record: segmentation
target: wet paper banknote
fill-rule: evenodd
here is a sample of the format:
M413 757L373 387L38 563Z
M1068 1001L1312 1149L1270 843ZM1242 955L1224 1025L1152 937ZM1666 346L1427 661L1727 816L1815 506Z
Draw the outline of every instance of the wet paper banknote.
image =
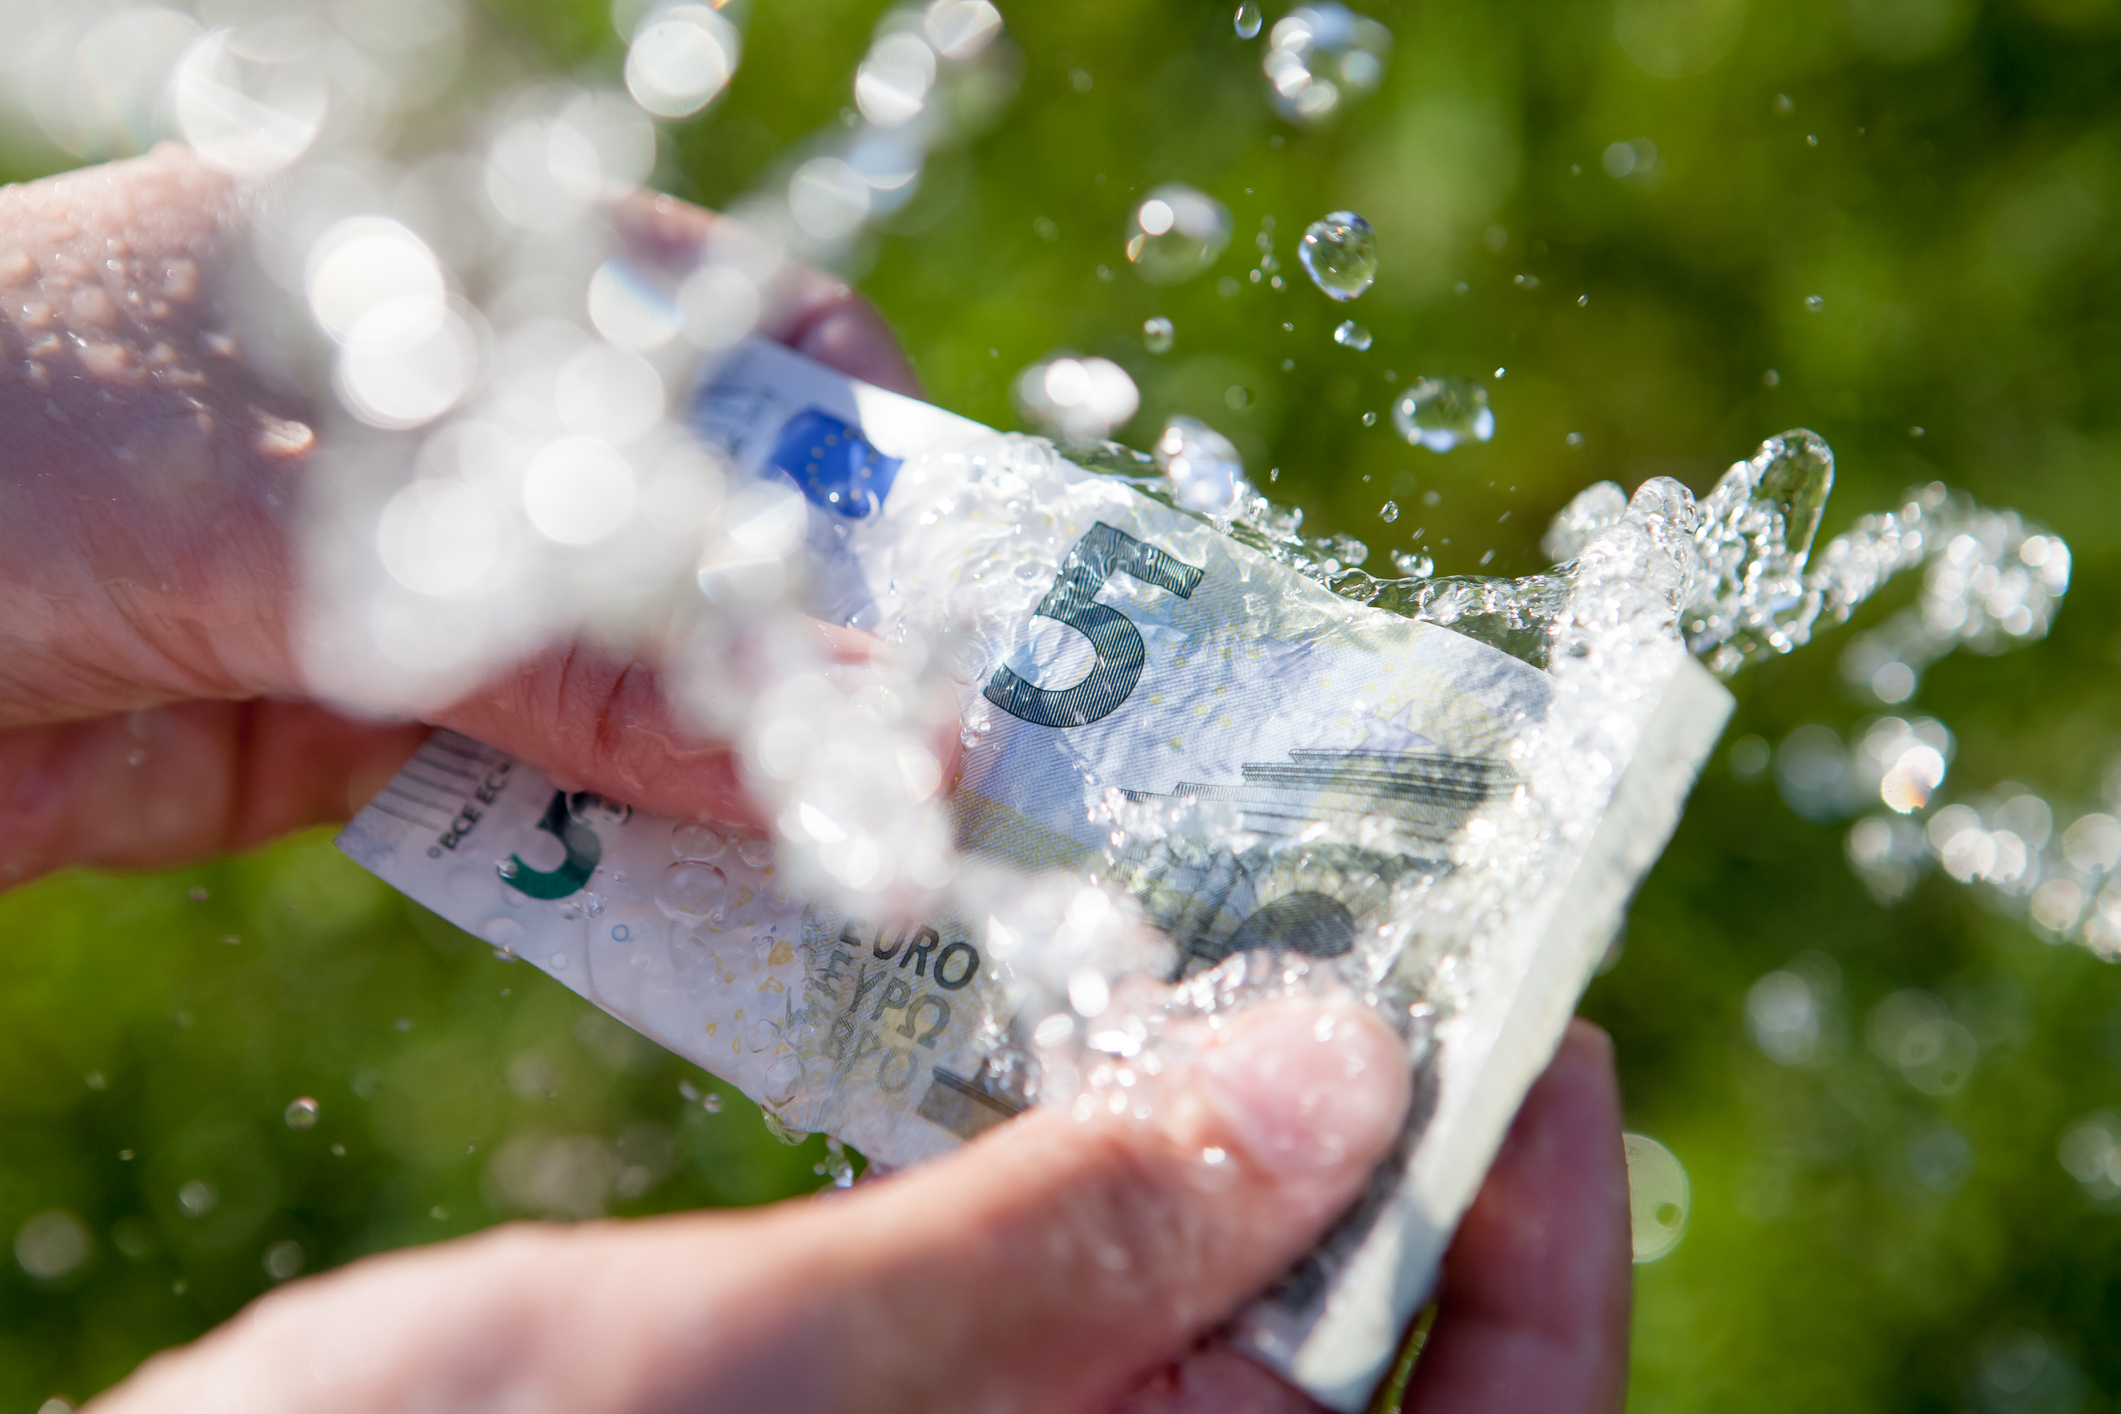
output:
M1544 1065L1633 888L1663 846L1729 699L1677 646L1610 716L1627 752L1572 820L1536 827L1540 742L1557 694L1554 675L1468 636L1352 603L1174 504L922 403L850 381L771 344L747 343L703 381L690 406L693 429L733 465L733 480L805 504L815 612L832 622L970 632L981 667L962 699L969 746L951 797L960 850L1032 871L1091 870L1130 891L1174 945L1178 976L1196 976L1237 955L1296 955L1342 969L1406 1027L1447 978L1448 1016L1422 1043L1421 1105L1403 1147L1325 1246L1238 1322L1236 1340L1333 1407L1359 1408L1390 1365L1406 1322L1430 1294L1437 1260L1528 1084ZM893 1166L934 1157L1016 1113L1025 1102L1021 1028L986 929L959 919L880 927L795 897L777 875L769 843L557 788L530 767L446 732L434 737L340 837L346 853L432 910L545 971L638 1030L739 1087L792 1129L830 1134ZM1114 802L1171 825L1115 848Z

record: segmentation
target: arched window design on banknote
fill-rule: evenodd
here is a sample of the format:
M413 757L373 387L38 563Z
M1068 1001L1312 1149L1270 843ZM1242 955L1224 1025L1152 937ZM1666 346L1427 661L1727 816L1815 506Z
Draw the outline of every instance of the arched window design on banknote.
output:
M1123 858L1119 877L1178 948L1177 977L1196 975L1240 951L1286 951L1324 959L1348 954L1359 935L1386 917L1395 888L1450 872L1452 842L1475 811L1511 786L1510 772L1501 762L1441 753L1298 750L1285 762L1246 764L1239 783L1182 783L1168 796L1129 791L1137 803L1193 804L1176 829ZM1383 846L1348 844L1330 824L1389 819L1395 828Z

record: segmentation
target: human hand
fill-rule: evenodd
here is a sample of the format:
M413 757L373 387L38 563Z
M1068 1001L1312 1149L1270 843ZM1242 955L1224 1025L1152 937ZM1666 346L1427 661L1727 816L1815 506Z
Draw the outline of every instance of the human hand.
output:
M67 864L167 865L260 842L304 825L345 818L412 753L425 727L355 720L308 699L296 654L299 582L293 542L306 480L318 473L314 408L276 372L285 351L239 346L229 332L244 298L245 213L233 189L175 145L143 158L0 191L0 225L11 237L0 264L0 430L10 449L0 473L0 888ZM565 644L537 655L432 718L535 764L551 776L670 814L742 818L747 809L729 752L678 727L652 665L590 644ZM903 391L919 391L882 317L842 284L798 271L760 330L853 376ZM669 198L643 198L618 213L629 243L646 259L688 261L715 218Z
M0 663L0 883L73 862L153 866L243 845L346 812L410 753L424 727L356 722L303 699L290 641L295 591L290 522L314 453L303 399L224 349L229 249L242 223L228 189L177 150L0 195L0 213L28 255L1 268L0 339L14 356L0 378L0 421L15 449L0 477L0 633L10 644ZM530 1230L364 1265L259 1308L343 1352L372 1334L372 1360L344 1391L417 1404L436 1389L556 1391L554 1403L630 1409L719 1397L741 1408L773 1350L806 1374L821 1330L848 1362L816 1374L824 1408L876 1384L908 1407L972 1403L958 1388L1009 1390L1020 1407L1092 1408L1162 1361L1164 1370L1133 1396L1137 1408L1305 1407L1262 1370L1210 1344L1174 1364L1170 1358L1278 1273L1345 1204L1388 1137L1345 1131L1346 1153L1314 1172L1261 1171L1204 1191L1185 1157L1232 1119L1208 1104L1189 1111L1201 1129L1080 1133L1053 1115L1027 1120L948 1164L822 1208L564 1232ZM1535 1127L1557 1159L1476 1210L1453 1257L1453 1289L1416 1394L1513 1371L1575 1402L1513 1407L1595 1408L1617 1382L1625 1312L1625 1176L1612 1235L1616 1121L1607 1078L1559 1108L1589 1124ZM672 813L742 808L728 754L676 731L651 667L581 648L552 651L437 717L560 776ZM881 320L843 288L818 280L769 329L812 356L887 387L911 382ZM151 1374L158 1381L209 1367L241 1382L287 1372L255 1343L256 1316ZM678 259L711 217L655 202L632 212L633 238ZM676 1360L665 1308L738 1332ZM602 1391L610 1351L633 1352L634 1374ZM948 1293L939 1334L921 1325L927 1292ZM1546 1215L1531 1225L1479 1216L1495 1203ZM609 1315L580 1308L584 1287L611 1292ZM488 1364L437 1342L454 1331ZM1622 1279L1592 1290L1614 1251ZM1498 1364L1471 1357L1481 1348L1523 1354ZM1126 1260L1117 1275L1095 1264L1098 1252ZM1555 1262L1583 1277L1553 1284ZM448 1293L451 1313L419 1293Z
M157 1358L90 1408L98 1414L266 1407L289 1414L567 1409L572 1414L644 1414L648 1411L1008 1411L1012 1414L1293 1414L1316 1407L1265 1370L1208 1338L1215 1326L1282 1271L1353 1197L1394 1136L1408 1096L1403 1054L1373 1017L1290 1004L1241 1016L1144 1123L1035 1110L935 1164L817 1202L561 1228L527 1225L367 1261L280 1289L195 1345ZM1626 1181L1609 1044L1580 1021L1529 1096L1446 1265L1441 1308L1404 1407L1426 1414L1597 1414L1620 1407L1630 1273Z

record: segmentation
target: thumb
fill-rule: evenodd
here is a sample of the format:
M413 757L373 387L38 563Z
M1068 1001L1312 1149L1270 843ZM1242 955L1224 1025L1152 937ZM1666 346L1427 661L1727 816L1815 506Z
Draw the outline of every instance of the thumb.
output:
M941 1163L878 1185L839 1203L826 1254L838 1330L827 1347L840 1352L835 1407L899 1410L1100 1410L1280 1276L1352 1201L1399 1131L1409 1093L1409 1067L1399 1042L1370 1014L1289 1003L1240 1017L1158 1100L1150 1121L1035 1111Z
M278 1291L190 1350L159 1358L97 1407L108 1411L254 1407L341 1414L413 1408L475 1411L550 1408L605 1414L676 1410L891 1414L1096 1414L1277 1277L1352 1200L1401 1127L1410 1082L1400 1044L1372 1015L1286 1003L1235 1018L1201 1060L1172 1076L1149 1121L1036 1110L935 1164L820 1204L783 1204L751 1216L687 1216L559 1230L519 1228L372 1260Z

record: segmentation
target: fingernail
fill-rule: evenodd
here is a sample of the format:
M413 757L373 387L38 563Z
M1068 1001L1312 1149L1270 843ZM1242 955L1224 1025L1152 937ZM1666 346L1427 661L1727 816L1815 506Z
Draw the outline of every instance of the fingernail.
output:
M1408 1061L1393 1035L1375 1018L1349 1010L1287 1005L1236 1022L1230 1035L1203 1058L1200 1067L1204 1097L1255 1163L1275 1173L1292 1176L1375 1162L1396 1135L1408 1100Z

